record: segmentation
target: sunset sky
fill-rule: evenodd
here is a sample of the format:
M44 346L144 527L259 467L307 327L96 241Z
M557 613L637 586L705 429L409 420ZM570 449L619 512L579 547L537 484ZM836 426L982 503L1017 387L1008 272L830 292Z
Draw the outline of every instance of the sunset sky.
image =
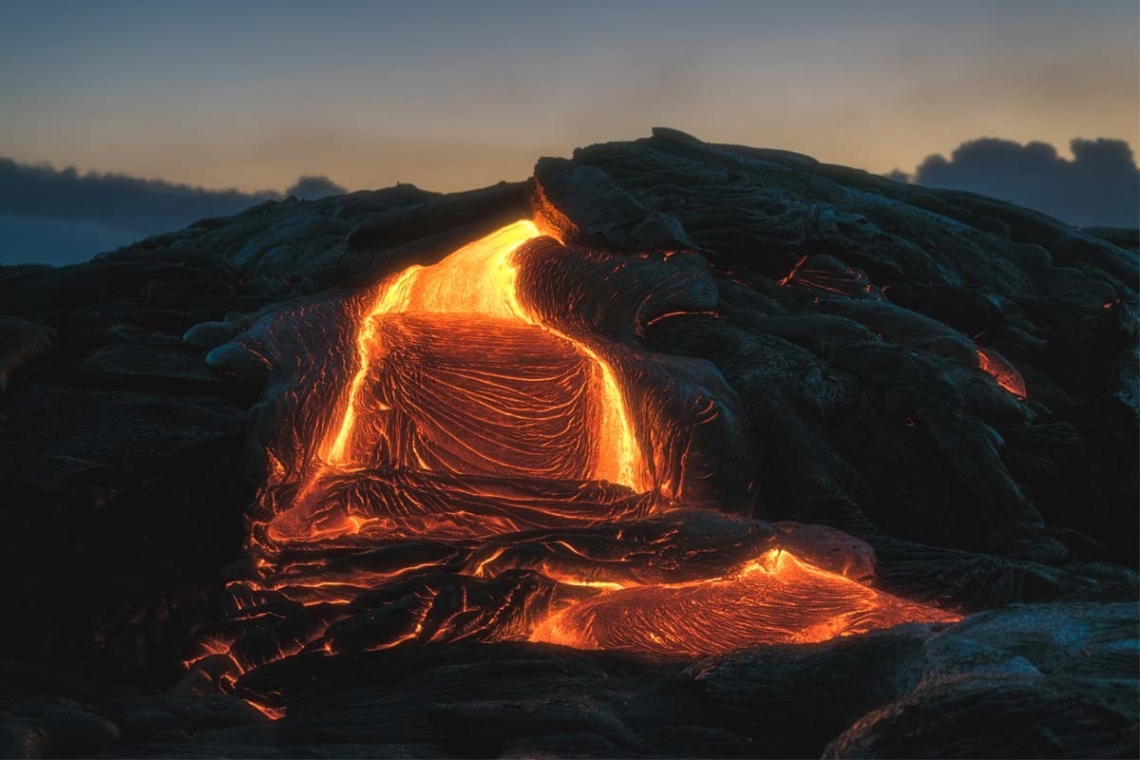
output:
M380 187L403 181L440 191L527 177L538 155L564 155L586 143L646 136L653 125L673 126L708 140L780 148L879 172L914 169L926 156L982 136L1050 142L1065 156L1072 137L1124 139L1135 150L1140 132L1136 0L1073 2L690 2L614 0L603 2L240 2L4 2L0 17L0 157L222 188L281 190L303 174L324 174L349 189Z

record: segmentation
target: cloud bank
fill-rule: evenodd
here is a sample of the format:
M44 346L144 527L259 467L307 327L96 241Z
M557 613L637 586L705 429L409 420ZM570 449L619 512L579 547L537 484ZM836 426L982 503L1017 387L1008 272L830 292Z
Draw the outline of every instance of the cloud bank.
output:
M346 191L324 176L303 176L283 194L273 191L246 193L235 190L214 190L118 174L80 173L71 167L59 170L47 164L23 164L0 156L0 264L31 262L61 264L84 260L97 253L115 248L155 233L182 228L202 218L233 215L257 203L292 195L307 201Z
M916 170L913 182L928 187L962 189L1005 200L1055 216L1074 225L1140 227L1140 174L1132 150L1124 140L1099 138L1094 140L1073 139L1069 145L1074 159L1062 158L1051 144L1040 142L1020 143L994 138L983 138L963 143L947 158L939 154L929 155Z
M297 182L285 191L285 196L293 196L303 200L315 200L332 195L343 194L346 190L332 181L327 176L301 176Z
M118 174L80 173L73 168L59 170L47 164L24 164L0 156L0 264L35 262L61 264L81 261L152 234L182 228L202 218L232 215L258 203L291 195L307 201L346 191L326 176L302 176L283 193L268 191L247 193L236 190L214 190ZM928 187L962 189L1009 201L1050 214L1078 226L1140 227L1140 171L1128 142L1114 139L1071 140L1072 159L1063 158L1052 145L1042 142L1019 143L995 138L982 138L961 143L947 158L940 154L929 155L909 180ZM904 182L909 177L897 170L885 176Z

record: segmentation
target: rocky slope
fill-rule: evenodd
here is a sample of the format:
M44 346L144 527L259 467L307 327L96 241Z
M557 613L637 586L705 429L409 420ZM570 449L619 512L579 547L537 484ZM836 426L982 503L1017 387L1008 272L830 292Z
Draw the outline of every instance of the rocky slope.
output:
M909 186L787 152L710 144L660 128L648 139L580 148L571 159L540 159L530 181L443 196L404 186L307 202L274 202L136 244L70 268L0 268L0 472L4 593L0 693L0 756L479 756L561 754L612 756L1136 756L1138 727L1137 430L1140 408L1138 254L1043 215L981 196ZM648 321L630 339L657 353L710 360L741 400L755 447L756 518L828 525L854 535L876 551L876 588L967 614L955 625L916 625L820 644L765 647L713 658L657 658L518 643L413 646L333 658L301 657L257 672L246 693L288 699L287 717L271 722L235 696L217 693L206 672L183 668L204 624L221 616L221 588L241 564L245 514L264 475L251 451L267 390L265 369L228 345L258 318L346 293L415 262L428 262L522 216L566 242L629 256L684 250L708 261L716 308L679 310Z

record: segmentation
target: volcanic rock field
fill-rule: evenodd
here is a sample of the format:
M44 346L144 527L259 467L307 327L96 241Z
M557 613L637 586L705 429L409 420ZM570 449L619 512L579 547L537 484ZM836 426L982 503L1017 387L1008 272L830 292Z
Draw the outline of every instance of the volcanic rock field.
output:
M0 267L0 555L5 580L0 620L0 757L1135 757L1140 754L1140 496L1140 261L1133 234L1079 228L994 198L908 185L785 151L712 144L660 127L649 138L578 148L572 158L540 158L529 180L444 195L405 185L308 201L270 201L232 217L208 219L68 267Z

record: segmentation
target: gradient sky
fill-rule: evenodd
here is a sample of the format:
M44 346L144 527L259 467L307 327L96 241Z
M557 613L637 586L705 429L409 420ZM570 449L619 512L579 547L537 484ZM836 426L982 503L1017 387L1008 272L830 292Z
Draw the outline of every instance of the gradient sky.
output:
M568 155L576 145L645 136L653 125L673 126L708 140L787 149L878 172L913 168L927 156L981 136L1052 142L1063 151L1072 137L1111 137L1140 142L1139 11L1136 0L1067 2L1002 0L987 2L693 2L610 0L603 2L445 2L438 0L387 2L60 2L0 0L0 156L207 186L281 190L302 174L324 174L350 189L387 186L399 180L438 190L463 189L528 176L538 155Z

